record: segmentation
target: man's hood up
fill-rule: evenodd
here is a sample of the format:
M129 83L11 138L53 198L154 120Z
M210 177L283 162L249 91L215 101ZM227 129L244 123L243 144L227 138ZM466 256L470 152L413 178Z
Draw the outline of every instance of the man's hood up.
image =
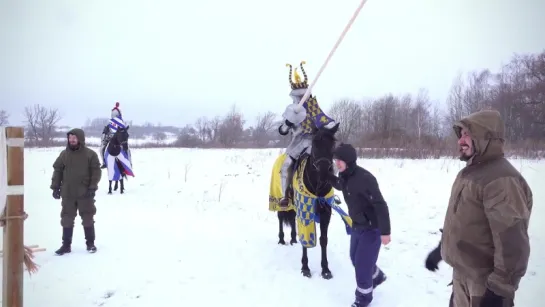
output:
M68 140L68 136L71 134L75 135L77 137L81 147L84 147L85 145L85 134L83 130L79 128L75 128L67 132L67 138ZM69 146L69 144L66 145Z
M484 110L482 111L476 112L462 119L454 124L453 128L458 138L460 138L462 129L466 129L469 133L473 142L475 149L475 156L472 160L472 162L477 162L504 155L504 148L505 126L503 121L499 112L494 110Z

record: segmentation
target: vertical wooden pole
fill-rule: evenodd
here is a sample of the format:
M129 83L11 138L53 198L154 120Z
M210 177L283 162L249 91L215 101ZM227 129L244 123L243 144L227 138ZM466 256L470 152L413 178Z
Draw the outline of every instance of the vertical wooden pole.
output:
M6 134L7 148L7 199L5 212L4 241L3 266L3 307L23 307L24 253L24 222L23 218L25 214L24 209L24 129L21 127L7 127L5 130Z

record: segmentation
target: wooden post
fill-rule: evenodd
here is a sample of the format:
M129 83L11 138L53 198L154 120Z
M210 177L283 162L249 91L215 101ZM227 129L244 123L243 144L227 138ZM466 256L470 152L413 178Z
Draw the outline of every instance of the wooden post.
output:
M24 244L24 220L25 216L24 207L24 129L21 127L7 127L5 130L6 135L7 156L7 199L5 211L4 241L3 262L3 278L2 307L23 307L23 291L24 269L23 262L25 253Z

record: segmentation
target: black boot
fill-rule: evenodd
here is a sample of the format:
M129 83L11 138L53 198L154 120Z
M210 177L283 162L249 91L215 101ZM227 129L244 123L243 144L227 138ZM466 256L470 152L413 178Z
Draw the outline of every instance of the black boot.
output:
M101 169L105 169L107 167L106 164L102 164L101 167Z
M70 228L64 227L63 230L62 240L63 240L62 246L56 251L54 252L58 255L63 255L71 252L71 246L73 234L73 229L71 226Z
M84 231L87 249L87 251L91 253L95 253L97 250L97 249L94 243L95 239L95 230L94 226L89 226L91 227L84 227Z

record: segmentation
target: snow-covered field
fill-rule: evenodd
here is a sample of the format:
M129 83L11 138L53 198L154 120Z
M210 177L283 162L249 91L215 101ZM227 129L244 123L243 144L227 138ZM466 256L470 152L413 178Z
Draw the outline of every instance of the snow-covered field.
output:
M223 306L344 307L352 304L355 286L354 275L348 253L349 239L339 218L334 216L330 225L329 260L334 279L327 281L319 277L320 261L319 248L309 250L310 265L315 275L311 280L300 276L301 246L278 246L278 227L276 215L268 211L268 192L271 167L280 150L202 150L180 149L133 149L135 177L126 182L126 194L107 195L107 175L105 170L97 196L96 230L98 251L95 255L86 253L81 223L78 217L72 253L61 257L52 254L61 245L60 202L53 199L49 188L53 162L61 148L52 149L26 149L25 164L26 173L25 200L29 218L25 223L25 242L47 248L46 252L37 253L36 261L42 267L36 275L25 277L25 306L88 307L96 306L115 307ZM392 223L392 243L381 251L378 263L390 278L377 289L373 306L390 307L435 307L448 305L451 269L443 263L438 273L427 272L423 264L426 254L437 245L452 182L462 163L454 160L360 160L360 164L372 171L377 177L390 208ZM514 165L525 175L535 194L535 205L531 225L532 254L528 272L521 285L515 305L526 307L541 306L538 295L545 278L545 228L541 222L545 217L545 162L513 160Z

